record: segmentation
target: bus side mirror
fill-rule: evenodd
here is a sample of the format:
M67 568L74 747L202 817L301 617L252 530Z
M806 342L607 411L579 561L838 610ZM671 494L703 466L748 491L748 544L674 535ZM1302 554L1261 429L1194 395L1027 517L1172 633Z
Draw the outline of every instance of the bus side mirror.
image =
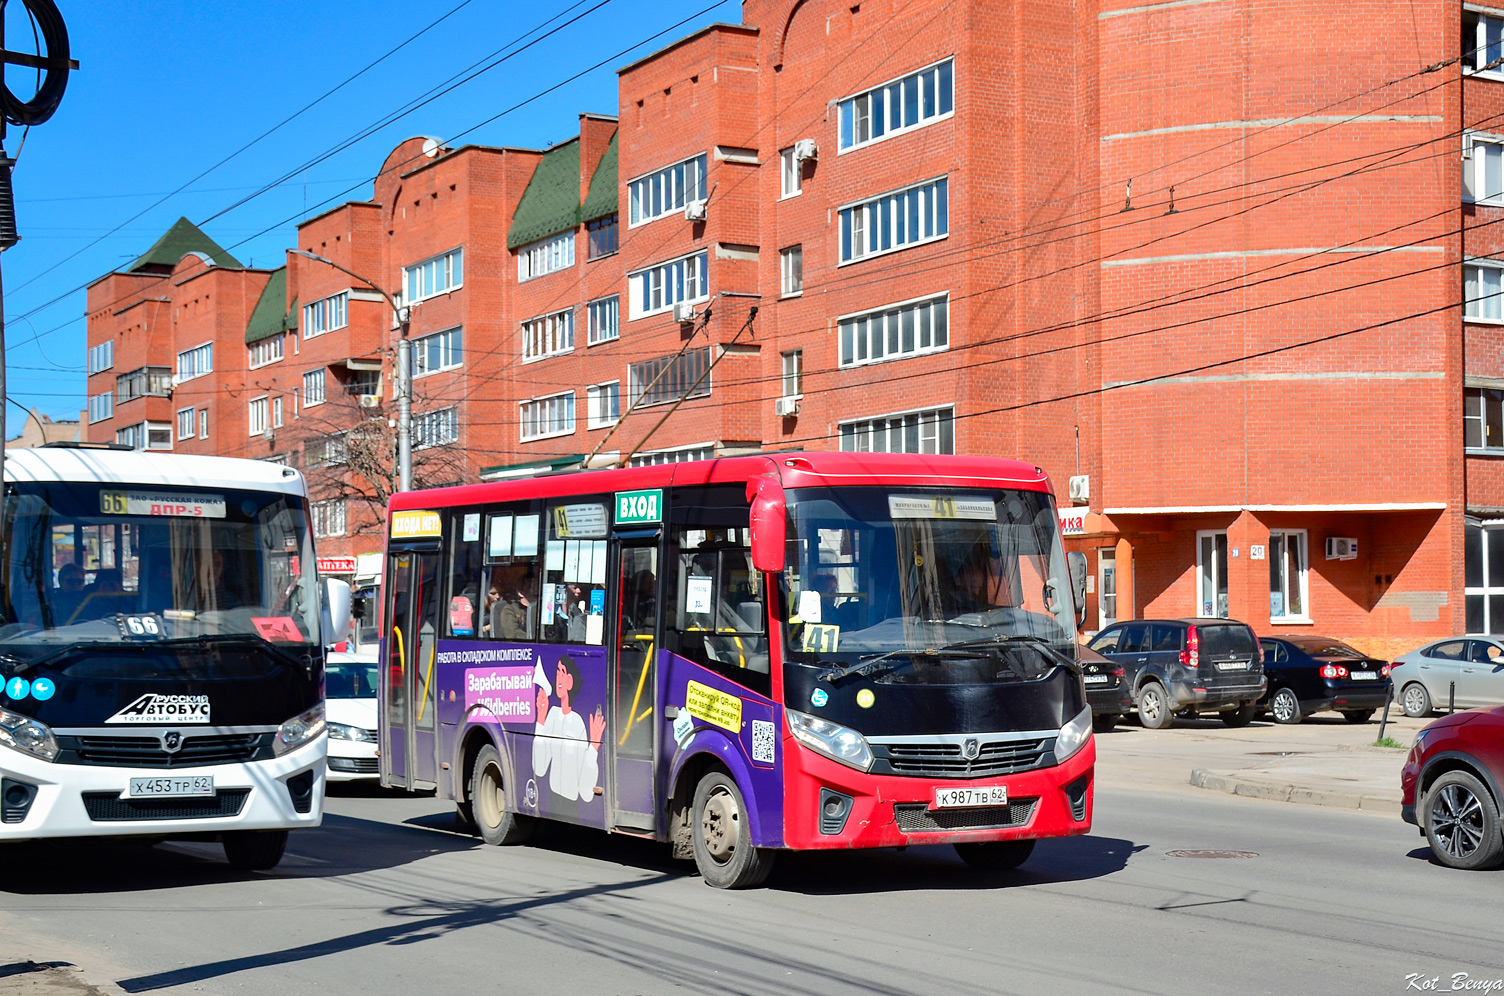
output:
M1088 564L1086 554L1079 552L1074 551L1066 553L1076 611L1078 627L1085 625L1087 611L1086 602L1086 585L1088 573Z
M754 568L761 572L780 572L785 568L786 545L786 500L782 485L770 478L755 478L747 483L747 495L750 505L751 557Z
M351 613L351 587L347 582L332 578L321 578L321 611L320 616L322 632L321 643L324 647L345 640L350 625Z

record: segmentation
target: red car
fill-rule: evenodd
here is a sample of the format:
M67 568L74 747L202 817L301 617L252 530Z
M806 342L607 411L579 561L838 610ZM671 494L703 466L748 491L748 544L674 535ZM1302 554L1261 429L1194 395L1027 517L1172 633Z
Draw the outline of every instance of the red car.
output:
M1500 817L1504 779L1504 706L1456 713L1442 717L1419 732L1401 774L1403 820L1419 827L1438 861L1451 867L1465 869L1489 869L1504 863L1504 833Z

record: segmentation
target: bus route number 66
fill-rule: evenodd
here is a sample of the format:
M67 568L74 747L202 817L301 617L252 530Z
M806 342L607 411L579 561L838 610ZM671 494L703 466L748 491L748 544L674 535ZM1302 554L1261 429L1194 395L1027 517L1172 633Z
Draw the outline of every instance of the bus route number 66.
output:
M154 614L141 614L139 615L120 615L118 619L122 635L127 638L144 639L160 639L163 635L162 624Z

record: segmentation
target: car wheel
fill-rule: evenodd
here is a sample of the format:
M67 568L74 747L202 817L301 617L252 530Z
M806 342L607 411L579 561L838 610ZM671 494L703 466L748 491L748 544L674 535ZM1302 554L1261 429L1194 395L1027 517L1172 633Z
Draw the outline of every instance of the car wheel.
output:
M1486 787L1471 773L1454 769L1439 776L1427 792L1424 813L1426 837L1435 857L1449 867L1471 870L1497 867L1504 852L1504 838L1501 834L1498 807Z
M1100 733L1110 732L1117 724L1121 718L1121 714L1109 714L1094 715L1092 723L1094 731Z
M1245 704L1232 709L1220 711L1219 715L1224 724L1231 728L1237 728L1246 727L1253 719L1257 711L1256 705L1250 704Z
M1164 687L1156 681L1149 681L1140 690L1138 700L1138 714L1142 725L1147 729L1163 729L1169 727L1173 721L1174 716Z
M1430 694L1423 684L1412 682L1405 686L1401 694L1401 703L1406 716L1412 718L1421 718L1429 715L1433 708Z
M1036 843L1034 839L970 843L958 843L953 845L958 856L970 867L986 871L1002 871L1017 868L1031 855Z
M469 798L469 807L478 832L484 842L494 846L522 844L531 836L536 826L536 818L508 811L506 789L500 754L493 745L486 744L477 754L471 768Z
M705 882L715 888L732 889L753 887L765 881L773 866L774 852L753 846L744 800L734 781L722 771L710 771L700 781L695 792L691 817L692 845L696 864Z
M244 871L264 871L275 867L284 855L289 833L285 830L268 831L237 831L224 834L222 844L227 860L234 868Z
M1342 710L1341 714L1348 723L1357 724L1365 723L1371 718L1376 710L1371 709L1346 710Z
M1293 690L1288 687L1280 687L1271 696L1269 706L1270 712L1275 722L1284 725L1292 725L1300 723L1303 718L1299 701Z

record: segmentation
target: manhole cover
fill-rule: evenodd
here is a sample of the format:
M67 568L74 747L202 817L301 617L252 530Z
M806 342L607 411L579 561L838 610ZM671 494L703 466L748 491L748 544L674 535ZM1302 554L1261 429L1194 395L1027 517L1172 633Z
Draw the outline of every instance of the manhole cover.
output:
M1166 855L1171 857L1192 858L1231 859L1255 858L1259 856L1257 852L1234 850L1183 849L1166 851Z

